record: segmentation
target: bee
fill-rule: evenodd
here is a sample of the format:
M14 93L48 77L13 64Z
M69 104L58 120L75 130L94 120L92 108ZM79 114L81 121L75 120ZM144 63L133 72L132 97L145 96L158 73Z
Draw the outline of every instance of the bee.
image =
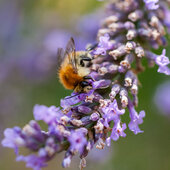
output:
M58 71L58 76L61 83L66 89L74 90L74 92L79 93L86 93L92 89L92 85L90 79L92 80L92 78L87 75L90 73L90 67L92 63L92 55L87 51L76 51L75 48L75 43L73 38L70 38L70 39L67 44L65 51L64 50L63 48L59 48L57 52L57 56L59 63L61 63L59 68Z

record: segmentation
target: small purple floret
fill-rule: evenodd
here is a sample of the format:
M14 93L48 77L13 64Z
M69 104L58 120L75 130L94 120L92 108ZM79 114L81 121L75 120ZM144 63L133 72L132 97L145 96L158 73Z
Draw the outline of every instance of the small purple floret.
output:
M72 106L73 105L74 105L80 102L81 100L81 94L76 96L77 95L73 93L72 96L65 97L64 99L61 99L60 104L63 109L65 109Z
M113 45L109 40L110 38L108 34L104 34L106 35L100 37L99 39L99 43L97 49L94 51L93 52L94 55L106 55L106 51L112 48L113 46Z
M131 101L130 102L130 98L129 101L128 107L130 114L130 118L131 120L128 126L129 126L129 128L134 134L143 133L142 129L141 131L140 128L137 126L143 123L143 119L145 116L145 111L140 111L140 113L138 114L135 109Z
M21 155L16 158L17 161L22 161L26 162L26 167L33 168L35 170L42 170L40 169L47 166L47 164L45 162L44 158L42 158L32 154L33 155L25 156Z
M72 131L70 136L69 136L68 140L70 143L70 150L75 151L79 151L80 155L83 151L84 149L85 144L86 146L87 140L85 137L84 133L80 128L79 130L73 131Z
M54 121L57 121L62 115L62 114L59 107L52 106L48 107L43 105L35 105L34 108L33 112L35 120L38 120L36 121L42 120L48 124L49 124Z
M109 127L109 124L107 124L111 121L115 121L115 122L119 120L120 119L120 115L123 115L125 112L125 110L123 109L120 110L118 107L116 99L112 102L110 101L108 101L107 106L103 107L102 110L104 114L103 117L105 119L105 123L104 123L106 127Z
M21 132L22 132L20 128L19 127L15 127L13 128L8 128L4 131L4 135L5 137L2 141L2 145L5 147L13 148L16 154L18 154L18 147L26 146L24 145L26 144L24 139L21 136Z
M162 54L156 57L155 61L157 65L160 65L158 66L163 67L169 64L170 63L169 58L165 56L166 54L166 49L163 49Z
M159 8L159 5L157 3L160 1L158 0L144 0L146 7L150 10L155 10Z
M121 137L126 137L126 133L125 135L124 131L127 127L125 123L122 124L122 126L121 128L120 120L118 121L116 121L114 126L112 130L111 137L112 140L117 141L121 135Z
M170 75L170 70L167 65L170 64L169 58L164 55L166 55L166 51L165 48L162 52L162 54L156 57L155 60L156 64L159 66L158 71L160 73L164 73L166 75Z
M100 117L99 113L92 113L90 117L90 120L95 121L97 121Z
M110 80L101 80L93 82L93 88L96 89L101 89L106 88L110 86L111 82Z

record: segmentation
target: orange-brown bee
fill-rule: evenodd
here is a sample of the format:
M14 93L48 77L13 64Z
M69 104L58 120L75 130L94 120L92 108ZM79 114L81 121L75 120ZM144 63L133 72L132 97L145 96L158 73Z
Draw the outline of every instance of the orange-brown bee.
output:
M87 76L90 72L90 68L92 59L91 53L90 55L88 51L76 51L75 49L75 45L73 37L72 39L71 37L67 44L65 52L62 47L58 49L57 56L58 60L62 60L58 62L61 63L58 73L60 81L66 89L71 89L75 91L77 93L87 92L92 89L92 86L88 79L92 79L91 77Z

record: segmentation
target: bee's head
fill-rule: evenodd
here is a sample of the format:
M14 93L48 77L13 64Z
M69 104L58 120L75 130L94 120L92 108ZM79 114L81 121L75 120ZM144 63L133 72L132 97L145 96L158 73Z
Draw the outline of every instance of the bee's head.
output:
M79 56L79 65L82 67L90 67L92 63L93 62L91 62L93 58L92 58L91 54L85 51L83 52L81 52Z

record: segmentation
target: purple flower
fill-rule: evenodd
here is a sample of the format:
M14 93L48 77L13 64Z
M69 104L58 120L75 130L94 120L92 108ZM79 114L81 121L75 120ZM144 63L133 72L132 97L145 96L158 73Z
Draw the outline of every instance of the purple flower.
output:
M90 117L90 120L95 121L97 121L100 117L99 113L92 113Z
M99 43L97 49L93 51L93 54L96 55L106 55L106 51L112 48L113 46L111 42L109 40L110 38L108 34L104 34L106 35L100 37L99 39Z
M112 128L111 139L115 141L117 141L121 135L121 137L126 137L126 134L124 132L125 129L127 128L125 123L122 124L122 128L120 122L120 121L121 120L116 121L114 127Z
M42 170L40 169L47 166L47 164L45 162L44 158L42 158L32 154L32 155L25 156L21 155L16 158L17 161L22 161L26 162L26 167L33 168L35 170Z
M60 104L63 109L65 109L71 107L71 106L76 104L80 102L81 102L81 96L84 94L80 94L78 95L74 93L70 96L68 96L63 99L61 99Z
M69 167L71 162L71 157L69 156L65 158L64 159L62 163L62 166L65 168Z
M158 48L166 45L165 32L166 34L166 26L169 26L168 19L169 13L165 10L165 6L170 3L166 1L158 3L159 0L143 0L143 4L140 0L124 0L120 1L111 1L106 9L108 16L103 20L102 25L96 32L98 43L92 51L87 47L92 54L92 64L90 68L91 73L84 79L90 83L93 88L87 93L78 93L74 92L69 96L61 100L59 108L54 106L48 107L41 105L34 106L34 116L36 120L43 120L47 125L47 131L43 131L36 121L32 121L24 126L22 130L17 127L12 129L8 129L4 132L5 138L2 142L2 146L13 148L18 155L18 147L23 147L30 151L30 155L26 156L17 156L18 161L25 161L28 167L38 170L45 166L47 162L51 160L57 153L66 151L62 166L67 168L70 164L72 158L76 153L80 153L81 162L80 163L80 169L84 168L86 163L85 158L97 142L96 148L103 149L105 145L110 145L111 140L117 141L121 137L126 137L125 131L126 125L121 118L127 107L129 110L130 122L128 126L131 131L135 134L143 132L139 127L146 113L142 111L138 114L135 109L138 103L138 74L144 70L142 60L146 56L149 66L153 66L155 62L158 66L158 72L170 75L170 69L168 65L170 61L165 55L166 51L164 48L161 55L156 55L150 51L154 48ZM41 52L37 60L38 65L34 63L35 69L39 68L39 59L45 59L41 64L43 73L50 69L54 64L56 49L55 39L57 38L57 33L53 32L45 41L46 52ZM89 30L85 33L81 33L77 40L75 38L76 46L76 51L81 46L85 47L84 43L88 38L88 41L94 41ZM159 97L163 97L158 100L160 105L169 112L169 93L166 87L165 91L158 93ZM67 35L62 33L63 44ZM89 29L89 18L86 23L87 28ZM52 60L46 60L49 53ZM45 63L49 67L43 67ZM133 102L129 99L133 97ZM90 79L87 77L91 77L95 80ZM156 10L159 6L160 4L160 9ZM81 43L77 43L78 39Z
M83 151L84 149L85 144L86 146L87 140L85 137L84 133L81 129L77 129L79 130L72 131L69 137L68 136L68 140L70 143L70 150L74 152L75 151L79 151L80 155Z
M129 129L133 132L135 133L133 134L143 133L138 126L138 125L143 123L143 119L145 116L145 111L140 111L140 113L138 114L135 109L130 99L129 100L128 108L130 113L130 118L131 120L128 126L129 126Z
M111 139L115 141L117 141L121 135L121 137L126 137L126 133L125 135L124 131L127 127L125 123L124 122L121 127L121 123L120 120L117 120L117 122L116 120L112 129L111 136L106 139L106 143L108 147L109 146L111 145Z
M154 101L160 111L165 115L166 115L170 116L170 81L168 81L164 83L159 86L156 92L154 99Z
M51 122L59 120L59 119L62 115L62 114L59 107L52 106L48 107L43 105L35 105L33 111L34 116L35 120L42 120L48 124L52 123Z
M43 132L38 124L35 120L31 120L28 125L27 123L22 130L22 134L24 135L25 143L26 143L26 147L32 150L36 150L39 149L40 145L41 144L45 142L47 135L45 132Z
M105 123L104 123L107 128L109 125L108 123L113 120L115 122L116 122L120 119L120 115L123 115L125 112L125 110L123 109L120 110L118 107L116 99L115 98L113 102L112 103L109 99L107 102L106 106L102 107L102 110L104 114L103 117L105 119Z
M169 68L166 66L162 67L159 67L158 70L159 73L162 73L166 75L170 75L170 68Z
M111 82L110 80L100 80L98 81L94 81L93 84L93 88L96 89L102 89L106 88L110 86Z
M158 0L144 0L144 2L146 6L149 10L155 10L159 8L159 5L157 3L160 1Z
M165 48L162 52L162 54L156 57L155 56L155 61L156 63L159 67L158 71L159 73L163 73L167 75L170 75L170 70L167 66L170 62L168 57L164 56L166 55L166 51Z
M78 110L79 112L84 114L88 114L92 111L90 107L85 106L81 105L82 106L78 106Z
M157 65L160 65L158 66L163 67L169 64L170 63L169 58L165 56L166 54L166 49L163 49L162 54L156 57L155 61Z
M5 147L13 148L16 154L18 154L18 147L22 147L25 146L26 143L25 142L24 138L21 137L21 133L22 133L21 129L19 127L16 127L12 128L8 128L4 131L4 135L5 137L2 141L2 145Z

